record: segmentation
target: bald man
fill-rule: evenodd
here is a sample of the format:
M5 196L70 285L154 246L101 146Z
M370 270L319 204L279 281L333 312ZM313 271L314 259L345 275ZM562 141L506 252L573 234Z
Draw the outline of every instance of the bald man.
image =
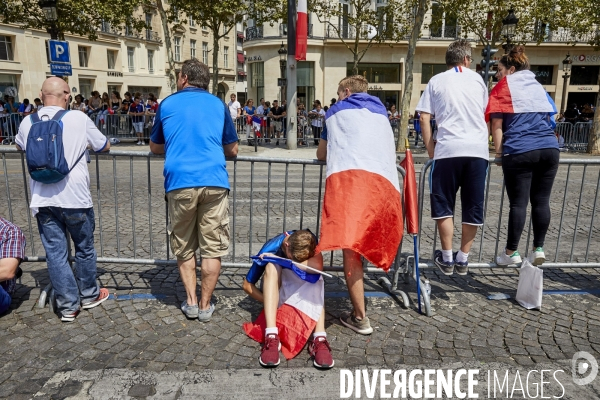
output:
M70 93L69 87L65 81L56 77L50 77L43 83L40 96L45 106L37 113L24 119L21 124L16 138L17 148L27 151L27 140L35 115L41 120L52 119L58 113L62 113L64 156L71 171L63 180L53 184L44 184L30 179L31 197L30 208L37 221L42 243L45 249L50 280L56 293L56 312L63 322L73 321L81 310L96 307L108 298L109 294L107 289L99 287L97 280L96 253L94 246L94 236L95 222L92 198L89 188L90 182L88 168L85 161L87 157L81 157L89 148L97 152L109 151L110 145L108 140L96 127L93 121L83 113L66 111ZM71 269L67 257L68 253L67 230L75 245L75 272Z

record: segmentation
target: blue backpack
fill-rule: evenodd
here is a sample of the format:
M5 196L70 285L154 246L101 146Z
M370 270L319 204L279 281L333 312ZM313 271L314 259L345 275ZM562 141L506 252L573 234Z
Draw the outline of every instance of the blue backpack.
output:
M70 169L64 155L63 138L63 126L61 119L68 112L65 110L61 110L56 113L52 119L41 120L36 112L30 115L32 125L27 139L26 150L26 158L28 170L30 175L33 180L46 184L56 183L64 179L78 163L85 154L85 150Z

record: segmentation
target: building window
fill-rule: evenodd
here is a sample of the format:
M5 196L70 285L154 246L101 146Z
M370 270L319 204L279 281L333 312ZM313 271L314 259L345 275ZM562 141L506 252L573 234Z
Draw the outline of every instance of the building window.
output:
M550 85L552 84L554 65L531 65L530 69L535 75L538 82L543 85Z
M10 36L0 36L0 60L7 60L11 61L13 60L13 56L12 41Z
M297 64L297 84L298 88L297 97L301 103L305 104L306 108L308 111L312 110L312 105L315 99L315 71L314 62L300 61Z
M598 85L598 79L600 66L573 66L571 69L570 85Z
M228 47L224 47L224 55L223 53L224 61L224 68L229 68L228 59L228 52L229 48Z
M150 74L154 74L154 50L148 50L148 55L147 53L148 61L148 73Z
M135 72L134 55L134 51L136 50L132 47L127 47L127 52L128 66L129 72Z
M83 46L78 46L79 64L80 67L88 67L88 48Z
M447 70L447 68L446 64L422 64L422 68L421 83L423 84L427 84L432 77L437 74L443 72Z
M189 26L193 28L194 27L196 26L195 22L192 16L189 16Z
M174 37L174 60L179 62L180 60L181 62L181 37Z
M190 40L190 57L192 58L196 58L196 40L192 40L194 39Z
M264 98L264 62L255 62L250 64L250 81L252 87L256 88L256 99ZM298 62L299 67L300 62ZM300 72L298 69L298 73Z
M358 74L364 76L370 84L381 83L401 83L400 64L392 63L358 63ZM347 76L353 75L352 74L353 63L347 63Z
M202 61L203 63L208 65L208 44L207 42L203 42L202 45Z
M108 68L110 70L114 70L116 65L117 52L113 50L107 50L107 54Z
M151 13L147 13L145 14L146 32L146 40L152 40L153 35L152 28L152 15Z
M79 94L81 94L86 99L91 97L91 93L93 90L94 84L94 80L80 78L79 81Z

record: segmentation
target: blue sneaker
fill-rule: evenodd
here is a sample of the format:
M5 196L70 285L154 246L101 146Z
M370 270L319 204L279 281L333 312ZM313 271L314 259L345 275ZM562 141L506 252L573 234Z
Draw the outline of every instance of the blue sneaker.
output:
M434 254L434 262L435 264L444 275L452 275L454 271L454 267L455 265L454 261L447 262L443 260L442 251L440 250L436 250Z
M455 266L456 271L458 275L462 275L463 276L467 275L468 271L468 261L466 262L460 262L456 260L456 257L458 252L454 252L453 254L453 258Z

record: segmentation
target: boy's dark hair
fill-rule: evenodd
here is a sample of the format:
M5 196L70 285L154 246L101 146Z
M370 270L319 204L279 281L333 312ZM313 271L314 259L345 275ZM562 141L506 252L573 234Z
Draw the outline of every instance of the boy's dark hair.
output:
M315 255L315 251L317 244L316 239L312 233L306 230L298 230L288 237L288 241L290 248L290 252L294 261L303 262L309 259Z

